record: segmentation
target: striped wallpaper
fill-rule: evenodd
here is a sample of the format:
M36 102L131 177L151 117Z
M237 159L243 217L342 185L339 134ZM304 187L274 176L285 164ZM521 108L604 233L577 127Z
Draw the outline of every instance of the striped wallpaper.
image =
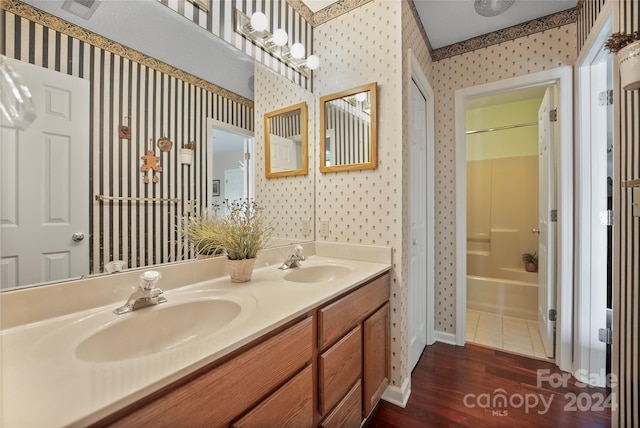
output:
M370 156L370 130L371 126L369 116L363 112L359 105L354 106L340 99L326 103L326 111L327 145L327 151L330 152L330 166L367 163L371 161Z
M301 110L298 109L291 113L276 116L270 118L269 129L271 134L285 138L300 136L301 132Z
M248 16L257 11L263 12L269 20L268 30L272 32L278 28L284 29L289 36L289 45L298 42L304 44L306 53L305 57L313 53L313 26L303 18L301 14L288 4L287 0L210 0L210 6L209 11L205 11L184 0L158 0L163 4L210 32L235 46L259 62L279 73L306 89L312 90L312 78L306 78L259 48L234 30L234 13L237 8Z
M640 427L639 401L640 397L640 219L632 216L632 188L624 186L628 181L640 179L640 91L623 91L616 76L614 94L615 125L616 143L614 151L616 158L616 168L614 180L614 265L613 338L613 372L617 377L618 383L613 390L618 400L619 407L612 412L612 427ZM613 33L619 31L629 33L640 30L640 3L636 0L606 0L612 2L614 13ZM578 47L582 48L605 0L581 0L578 9Z
M128 267L139 267L180 259L186 247L176 228L177 221L185 210L187 201L195 201L199 207L207 204L206 188L206 117L253 131L253 107L232 100L202 87L79 40L3 9L0 13L0 25L3 31L0 54L85 79L90 81L90 175L90 197L86 204L90 214L90 273L101 272L105 263L114 260L124 260ZM140 158L146 149L154 149L163 169L158 183L144 184ZM95 201L95 195L154 198L178 198L181 202L129 202ZM181 143L196 141L195 158L192 166L182 166L178 159L178 149ZM162 153L155 144L162 135L173 141L173 150ZM118 126L122 124L129 124L132 130L131 140L118 138ZM187 251L186 257L194 256Z

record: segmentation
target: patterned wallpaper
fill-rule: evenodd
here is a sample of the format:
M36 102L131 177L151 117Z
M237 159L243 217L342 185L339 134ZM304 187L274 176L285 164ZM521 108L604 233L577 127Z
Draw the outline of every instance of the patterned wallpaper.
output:
M527 36L439 61L434 62L430 79L435 93L435 171L436 193L435 197L436 247L436 283L435 287L436 309L435 330L455 334L455 271L456 267L455 256L455 115L454 96L455 90L557 67L574 65L576 57L576 23Z
M264 128L263 114L302 102L308 103L308 117L312 119L315 115L315 100L313 94L264 66L256 62L255 71L255 101L254 108L255 120L254 149L256 174L255 188L258 202L264 207L267 215L267 220L275 223L277 231L276 236L286 242L305 239L312 240L314 236L314 224L313 220L315 196L313 173L316 169L316 165L313 146L316 132L314 126L308 126L308 142L310 146L308 152L310 174L305 176L285 177L267 179L265 171ZM302 223L302 219L310 219L311 233L304 237ZM289 219L285 225L282 221L283 217Z
M330 219L330 232L327 241L390 246L394 248L394 262L402 261L402 177L403 173L402 134L401 42L400 38L401 18L401 2L389 1L374 1L316 27L314 31L315 52L323 59L323 64L314 74L314 93L319 97L371 82L378 82L379 111L378 130L378 167L374 170L316 174L316 219ZM402 363L406 360L405 317L406 292L403 284L401 266L395 265L391 273L391 383L397 386L401 384L405 370ZM385 29L380 31L371 31L375 28Z

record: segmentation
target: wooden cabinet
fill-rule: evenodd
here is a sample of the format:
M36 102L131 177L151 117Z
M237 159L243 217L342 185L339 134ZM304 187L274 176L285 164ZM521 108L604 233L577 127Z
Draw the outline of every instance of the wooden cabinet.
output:
M298 428L311 427L313 423L312 383L312 368L310 364L291 380L265 400L245 416L232 425L235 428L263 427Z
M325 414L338 403L339 400L349 391L356 381L360 380L362 373L362 342L361 327L357 326L334 345L326 351L321 354L318 359L318 366L319 410L321 415Z
M321 418L320 426L358 427L363 418L368 416L381 397L389 382L389 273L373 280L367 284L318 310L318 348L320 353L318 360L319 370L318 411ZM356 390L358 397L358 416L354 416L353 412Z
M169 386L167 391L158 398L115 422L112 426L119 427L143 426L164 427L191 426L222 427L227 426L239 416L257 404L312 361L312 318L308 317L289 328L262 342L220 365L196 376L185 384L177 386Z
M389 383L389 370L390 363L389 358L389 320L390 314L388 302L384 306L379 309L363 323L363 332L364 336L363 345L363 356L364 360L363 369L363 416L368 416L378 402Z
M356 428L360 426L362 419L362 390L360 381L358 381L327 417L320 423L320 427L325 428Z
M181 426L232 427L238 428L272 426L285 427L307 427L311 426L357 428L375 406L389 382L389 274L387 273L364 285L312 310L306 315L212 364L197 371L93 425L121 427L138 426L168 427Z

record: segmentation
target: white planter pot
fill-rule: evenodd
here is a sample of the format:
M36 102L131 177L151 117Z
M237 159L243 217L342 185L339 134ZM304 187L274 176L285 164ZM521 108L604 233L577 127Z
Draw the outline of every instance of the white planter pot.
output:
M640 41L637 41L628 45L619 51L617 55L619 63L621 82L623 89L628 91L640 88Z
M185 148L180 148L179 151L179 155L181 163L185 165L191 165L193 160L194 152L194 150Z

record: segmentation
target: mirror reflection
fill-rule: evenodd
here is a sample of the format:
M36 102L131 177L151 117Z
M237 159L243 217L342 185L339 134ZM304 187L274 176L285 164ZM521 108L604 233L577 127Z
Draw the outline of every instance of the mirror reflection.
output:
M264 114L265 146L266 178L272 178L302 175L308 175L308 157L307 153L308 141L307 135L308 109L306 102L294 105Z
M374 169L377 164L377 85L375 82L337 93L320 97L320 171L325 172Z
M52 104L46 108L60 116L66 111L83 111L85 116L73 113L65 123L75 132L82 131L81 137L58 130L54 134L63 138L43 142L42 138L29 138L29 147L20 141L27 135L2 123L0 194L2 202L0 265L3 290L196 258L195 249L187 243L178 226L184 214L207 209L221 198L239 196L253 197L273 213L276 223L283 225L282 244L313 239L313 194L299 198L278 180L259 189L255 182L265 175L256 158L264 153L262 147L252 148L253 134L262 128L262 115L254 114L255 102L199 75L183 73L190 66L181 62L164 63L126 47L135 45L124 40L117 43L39 12L28 15L36 18L35 31L28 25L0 29L5 40L20 40L30 51L14 51L13 43L6 43L5 55L44 74L42 87L59 89L41 95ZM38 203L45 201L49 229L65 232L54 235L36 234L37 241L63 245L56 249L23 245L20 255L3 245L24 243L26 238L13 234L24 221L15 217L4 202L14 199L18 208L28 196L35 196ZM153 10L174 24L163 26L164 37L154 39L154 46L170 56L173 50L160 41L183 33L189 35L192 45L206 45L211 52L213 34L169 10L160 2L136 2L135 9L154 21ZM119 16L113 8L130 7L124 2L106 2L99 7L89 22L95 32L103 18ZM237 134L233 155L225 153L218 130ZM43 47L47 39L41 36L42 31L52 34L68 31L68 42ZM80 185L80 190L71 192L69 197L79 198L80 209L69 208L71 202L59 196L69 183ZM273 80L282 80L276 73L262 75L255 83L256 92L264 91L258 86L274 87ZM297 208L305 227L290 228L288 206ZM253 60L237 49L237 70L250 63L253 74ZM51 175L47 180L34 178L34 165L50 165L40 172ZM281 94L270 94L269 103L292 104L290 99L276 99ZM69 89L56 79L62 75L79 87ZM34 179L47 184L37 196L32 184ZM13 22L19 15L4 9L5 20ZM178 151L190 148L190 159L185 161ZM82 250L78 260L64 246ZM35 6L50 7L50 2L34 2ZM24 152L24 168L16 158ZM293 91L279 82L284 94ZM253 91L253 80L242 82ZM38 130L37 118L28 131ZM25 269L33 271L31 278L24 275ZM51 6L53 15L62 9ZM229 183L241 175L242 182ZM302 89L293 82L286 81L294 88ZM102 25L113 29L114 22ZM225 67L233 63L225 60Z

